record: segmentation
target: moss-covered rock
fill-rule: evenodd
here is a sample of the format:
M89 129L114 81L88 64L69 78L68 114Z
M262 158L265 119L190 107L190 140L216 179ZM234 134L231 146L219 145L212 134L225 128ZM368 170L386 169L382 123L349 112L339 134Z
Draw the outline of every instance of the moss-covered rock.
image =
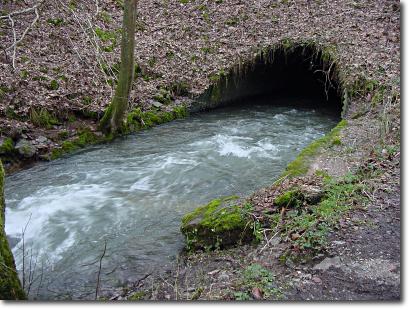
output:
M4 191L4 172L3 167L0 160L0 300L17 300L26 298L25 294L21 286L16 270L13 256L8 243L4 229L5 221L4 214L5 214Z
M87 128L82 129L78 130L77 134L73 139L64 141L61 145L61 147L53 149L51 153L50 159L56 159L62 156L73 152L88 145L91 145L108 141L108 138L103 136L98 135Z
M192 212L185 215L182 219L181 231L186 237L187 242L186 246L188 250L197 249L209 249L222 248L239 243L253 241L252 220L244 208L239 205L237 197L233 196L213 200L209 203L196 209Z
M283 193L275 198L275 204L280 207L290 208L296 208L300 206L303 202L304 198L300 190L298 189L293 189Z
M126 125L124 129L124 133L129 133L138 131L142 129L146 129L154 126L172 121L172 120L186 117L188 114L187 108L182 105L176 107L171 111L159 111L154 109L147 111L143 111L139 108L135 109L127 115L127 120Z
M314 205L320 202L324 195L324 191L320 186L304 184L301 184L296 187L290 189L286 191L275 197L274 203L279 207L287 208L289 209L293 209L301 207L306 204L310 205Z
M290 162L282 175L283 176L297 176L306 174L308 171L313 158L319 154L320 150L326 147L331 147L339 143L334 144L333 141L338 140L342 143L340 139L340 133L347 125L347 120L344 119L339 122L337 126L324 136L314 141L301 151L294 161Z

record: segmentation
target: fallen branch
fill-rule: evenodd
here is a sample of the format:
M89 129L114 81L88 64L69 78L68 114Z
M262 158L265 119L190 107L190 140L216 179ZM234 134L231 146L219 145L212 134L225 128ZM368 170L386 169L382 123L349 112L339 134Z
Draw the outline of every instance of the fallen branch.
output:
M15 66L17 48L18 44L23 41L28 32L32 29L39 18L39 14L38 9L43 3L46 0L43 0L36 4L32 7L19 11L12 12L6 15L0 16L0 19L8 19L10 22L13 34L13 44L10 46L4 49L5 52L12 50L13 50L12 55L12 66L15 71L16 67L16 64ZM31 13L33 10L35 14L35 16L33 20L30 25L26 28L19 39L17 39L17 35L15 27L15 22L13 18L15 16L23 14Z
M99 268L97 277L97 281L95 295L95 300L97 300L98 296L99 287L100 283L100 277L102 265L102 261L106 253L107 242L105 239L104 244L104 249L99 261Z

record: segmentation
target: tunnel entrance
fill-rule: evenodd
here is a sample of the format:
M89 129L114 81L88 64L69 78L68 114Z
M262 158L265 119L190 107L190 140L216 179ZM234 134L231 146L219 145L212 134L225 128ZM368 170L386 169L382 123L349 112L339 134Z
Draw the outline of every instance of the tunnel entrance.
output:
M228 73L222 72L211 77L213 83L197 100L196 110L205 110L221 106L254 102L278 105L293 105L299 108L309 107L321 108L341 114L342 108L341 90L337 77L337 66L329 53L322 51L314 46L297 45L290 48L278 47L262 52L252 61L232 69Z

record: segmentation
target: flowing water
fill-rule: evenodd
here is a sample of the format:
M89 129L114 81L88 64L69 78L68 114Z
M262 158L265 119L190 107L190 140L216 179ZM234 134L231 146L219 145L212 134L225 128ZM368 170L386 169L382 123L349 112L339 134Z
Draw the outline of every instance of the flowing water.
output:
M21 277L24 240L26 288L30 278L35 280L29 291L32 298L52 299L57 298L94 298L97 274L101 257L106 244L106 252L102 260L101 278L102 288L120 286L136 280L153 270L157 270L175 258L184 245L184 239L179 231L180 219L186 213L216 197L236 194L247 195L256 189L270 184L296 156L301 149L330 130L338 120L334 114L307 109L261 105L219 109L173 122L103 145L88 148L72 156L36 166L8 177L6 181L6 229Z

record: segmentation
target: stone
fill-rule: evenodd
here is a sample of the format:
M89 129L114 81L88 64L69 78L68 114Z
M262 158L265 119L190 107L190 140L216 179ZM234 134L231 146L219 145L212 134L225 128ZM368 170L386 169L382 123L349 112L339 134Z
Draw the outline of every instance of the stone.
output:
M291 239L294 241L300 238L300 234L298 233L294 233L291 235Z
M258 300L262 299L262 292L258 287L254 287L252 290L252 295L254 299Z
M189 249L212 249L223 248L237 244L241 242L250 242L254 238L252 229L252 225L248 224L250 220L248 213L243 211L239 203L238 197L233 196L213 200L206 205L202 206L187 214L182 219L181 231L186 237L187 245L185 246Z
M227 273L223 272L218 276L218 281L223 282L225 282L229 280L229 275Z
M219 269L215 269L215 270L208 272L208 275L212 275L210 276L214 275L220 271Z
M324 192L321 187L313 185L307 185L303 184L302 186L301 184L300 190L306 202L313 205L319 203L323 196L324 196Z
M153 100L151 101L151 105L157 108L161 108L163 105L163 104L157 101Z
M312 277L312 281L317 284L321 284L322 282L322 280L318 277Z
M36 141L39 143L44 143L48 141L48 139L47 138L43 136L38 136L40 137L36 138Z
M15 146L15 148L18 152L21 155L26 158L28 158L33 157L36 153L37 150L35 146L30 141L25 139L20 139Z
M318 264L313 267L313 270L316 270L325 271L332 267L337 268L341 266L342 262L340 258L341 257L336 256L331 258L326 258L323 260Z

